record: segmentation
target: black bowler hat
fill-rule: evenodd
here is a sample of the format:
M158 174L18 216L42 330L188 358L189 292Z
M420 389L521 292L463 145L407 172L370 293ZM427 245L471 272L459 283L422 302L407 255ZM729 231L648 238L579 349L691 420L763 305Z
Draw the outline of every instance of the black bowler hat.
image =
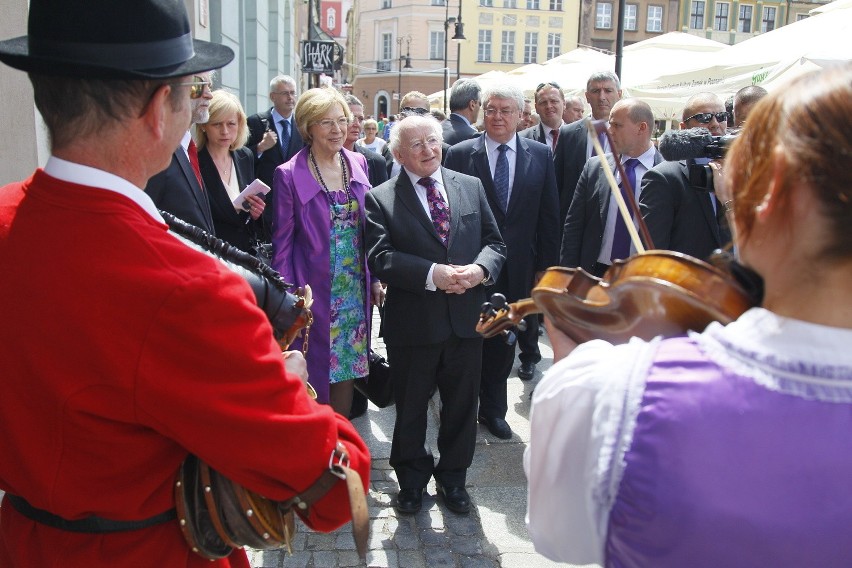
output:
M21 70L38 74L100 79L166 79L221 68L233 59L235 53L226 46L192 39L189 21L183 0L31 0L29 4L28 35L0 42L0 61Z

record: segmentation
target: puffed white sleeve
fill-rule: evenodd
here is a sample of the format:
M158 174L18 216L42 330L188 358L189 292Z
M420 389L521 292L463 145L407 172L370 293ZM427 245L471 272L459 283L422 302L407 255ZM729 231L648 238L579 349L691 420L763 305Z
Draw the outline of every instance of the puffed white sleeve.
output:
M550 368L534 390L531 414L531 438L524 455L524 467L528 482L527 528L537 551L552 560L580 564L603 564L605 540L609 514L621 477L624 455L629 446L642 398L646 376L656 349L655 343L634 339L630 343L616 346L597 340L580 345L567 357Z

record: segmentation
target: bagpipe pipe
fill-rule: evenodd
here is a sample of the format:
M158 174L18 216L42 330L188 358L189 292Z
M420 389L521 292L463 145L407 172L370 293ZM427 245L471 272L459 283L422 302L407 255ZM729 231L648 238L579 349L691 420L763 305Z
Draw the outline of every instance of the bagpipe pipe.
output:
M295 532L294 511L307 517L311 505L321 498L341 479L347 484L356 548L361 557L365 558L369 527L366 503L359 474L348 467L348 454L339 442L330 458L328 466L308 489L286 501L270 500L230 480L193 455L189 455L182 463L175 486L176 509L181 530L192 551L206 559L213 560L227 557L234 549L248 546L255 549L289 548L291 539ZM172 234L189 246L217 259L235 273L243 277L252 289L258 306L267 316L276 339L283 350L304 330L305 338L303 350L307 348L309 331L312 320L310 287L298 288L284 281L279 273L255 257L167 212L160 211ZM315 399L316 394L307 382L308 395Z

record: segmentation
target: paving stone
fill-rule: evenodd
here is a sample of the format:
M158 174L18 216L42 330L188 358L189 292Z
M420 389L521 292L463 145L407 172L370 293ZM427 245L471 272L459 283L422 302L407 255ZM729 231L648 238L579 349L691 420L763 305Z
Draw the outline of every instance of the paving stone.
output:
M360 567L364 565L356 551L340 551L338 554L338 564L341 568Z
M427 528L420 531L419 535L422 543L426 546L447 546L449 541L447 534L443 530L431 529Z
M457 568L457 563L451 551L444 547L425 547L424 552L426 559L426 563L429 568Z
M398 551L399 566L402 568L427 568L425 553L421 550L412 550L410 551Z
M477 555L482 553L482 548L479 540L481 539L461 536L452 536L449 540L452 553L470 556Z
M484 556L478 555L473 557L462 556L460 559L461 568L499 568L502 566L495 560Z
M338 558L338 554L332 550L328 551L314 551L312 554L313 568L335 568L339 565Z
M301 551L295 552L292 555L282 554L282 561L280 565L283 568L307 568L308 563L311 559L311 553L307 551Z
M468 516L458 515L448 515L444 520L447 530L453 534L467 536L478 535L482 535L482 528L478 516L472 514Z
M316 550L333 550L335 535L331 533L324 533L312 532L307 535L307 541L304 549L311 551Z
M421 544L421 541L418 535L414 534L403 534L395 533L392 538L395 545L399 550L411 550L419 548Z
M399 568L398 558L395 550L372 550L368 552L366 564L368 568Z

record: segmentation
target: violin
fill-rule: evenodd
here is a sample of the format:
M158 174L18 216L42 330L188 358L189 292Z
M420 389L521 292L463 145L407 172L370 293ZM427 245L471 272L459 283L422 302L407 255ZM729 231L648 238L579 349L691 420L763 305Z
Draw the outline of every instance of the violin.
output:
M597 134L607 133L604 121L587 121L592 139L619 210L625 221L637 254L625 260L616 260L600 280L580 268L554 267L548 268L532 290L531 297L509 304L503 294L495 294L483 305L476 331L487 338L502 334L511 345L516 339L514 329L525 329L524 317L542 312L559 330L578 343L598 338L615 344L627 342L632 336L648 340L659 335L668 336L683 335L687 330L701 331L711 322L730 323L747 310L760 302L759 277L729 260L709 263L675 251L645 250L639 234L652 250L653 244L618 156L613 155L629 200L624 199L597 138ZM628 208L628 202L633 210L638 231ZM753 281L757 286L744 285Z
M615 344L627 342L632 336L648 340L658 335L669 336L679 335L688 330L702 331L710 322L730 323L754 304L747 290L722 269L684 254L671 251L654 250L638 254L626 260L619 260L599 279L578 268L554 267L547 269L531 293L531 298L509 304L502 295L496 294L484 305L476 331L486 338L502 334L512 343L514 336L513 328L524 329L523 317L541 312L552 321L554 326L578 343L598 338Z

